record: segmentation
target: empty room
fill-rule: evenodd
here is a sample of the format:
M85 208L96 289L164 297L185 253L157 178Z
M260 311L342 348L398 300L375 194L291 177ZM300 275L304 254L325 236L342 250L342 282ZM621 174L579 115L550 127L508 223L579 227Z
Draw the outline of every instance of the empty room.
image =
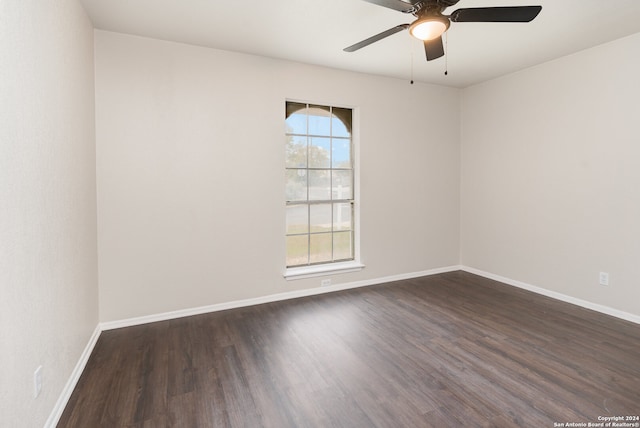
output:
M279 0L244 3L186 0L0 0L0 427L36 427L640 427L640 2L636 0Z

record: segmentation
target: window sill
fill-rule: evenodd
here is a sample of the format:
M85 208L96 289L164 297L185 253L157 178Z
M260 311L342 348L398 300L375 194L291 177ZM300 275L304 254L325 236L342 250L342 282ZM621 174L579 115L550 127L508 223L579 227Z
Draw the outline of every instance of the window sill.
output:
M361 263L356 261L348 261L350 262L345 262L322 265L290 268L286 269L284 273L285 280L294 280L337 274L355 272L362 270L365 266Z

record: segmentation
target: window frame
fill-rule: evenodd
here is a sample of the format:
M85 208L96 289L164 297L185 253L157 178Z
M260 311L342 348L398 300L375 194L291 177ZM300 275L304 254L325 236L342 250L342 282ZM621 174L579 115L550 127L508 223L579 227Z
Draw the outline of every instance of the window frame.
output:
M287 280L308 278L339 273L355 272L365 268L360 259L360 178L359 127L359 111L357 107L330 103L323 103L290 99L285 99L285 109L288 103L295 103L306 104L308 108L315 106L347 109L351 110L351 134L350 139L351 145L352 199L344 200L334 200L332 195L328 200L311 200L307 199L298 205L310 207L314 204L329 203L333 206L334 202L343 203L349 201L352 205L351 209L352 221L351 239L353 240L353 259L338 261L332 261L312 263L290 267L286 266L286 244L285 248L285 267L283 275ZM286 216L286 207L297 204L290 204L285 197L285 211L284 220L285 230L284 239L288 236L286 232L287 221ZM332 171L341 169L330 164L328 168ZM285 164L284 172L292 169ZM307 164L305 170L314 170ZM307 233L309 237L313 234L310 229ZM307 129L307 137L310 135ZM336 232L332 230L332 236ZM289 134L285 130L285 135Z

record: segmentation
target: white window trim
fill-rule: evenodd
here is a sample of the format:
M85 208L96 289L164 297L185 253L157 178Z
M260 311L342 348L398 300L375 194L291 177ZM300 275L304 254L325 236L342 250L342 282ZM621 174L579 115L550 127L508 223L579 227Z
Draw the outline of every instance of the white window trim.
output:
M287 268L283 276L288 280L293 280L317 277L326 275L347 273L360 271L366 266L355 260L350 261L330 263L299 267Z
M366 266L361 262L360 249L360 240L361 236L360 207L361 201L360 190L360 137L359 133L360 125L360 111L358 107L331 103L323 104L352 109L352 141L354 157L354 223L355 232L354 235L354 259L342 262L335 262L313 265L285 268L283 275L287 281L337 274L356 272L361 270ZM287 99L285 101L315 104L316 102L312 102L293 99Z

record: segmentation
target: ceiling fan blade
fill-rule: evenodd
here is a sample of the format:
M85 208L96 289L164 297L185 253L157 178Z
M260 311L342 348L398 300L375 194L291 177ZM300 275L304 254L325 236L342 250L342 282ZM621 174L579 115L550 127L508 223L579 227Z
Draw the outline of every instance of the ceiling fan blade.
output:
M407 13L411 13L414 9L414 5L420 1L418 0L404 0L406 1L398 0L364 0L370 3L385 7L402 12Z
M410 24L402 24L397 26L380 33L368 38L348 47L343 49L346 52L353 52L385 38L408 28Z
M424 44L427 61L430 61L441 57L445 54L442 40L442 36L437 38L429 41L424 41Z
M450 19L453 22L530 22L538 15L543 6L516 6L514 7L490 7L468 8L458 9L451 14Z

